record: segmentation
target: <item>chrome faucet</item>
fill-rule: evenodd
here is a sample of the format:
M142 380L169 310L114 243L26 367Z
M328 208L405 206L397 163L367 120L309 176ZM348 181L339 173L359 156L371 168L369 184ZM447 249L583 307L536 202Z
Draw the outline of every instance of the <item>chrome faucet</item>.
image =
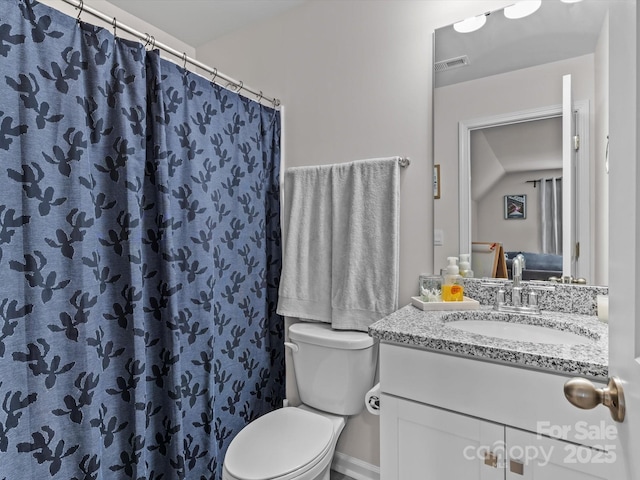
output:
M512 300L510 306L506 302L506 292L502 287L497 291L495 309L504 312L519 313L536 314L540 314L540 308L538 304L538 295L533 287L530 289L526 298L526 304L523 300L522 273L525 266L525 259L522 254L518 254L513 260L512 265L512 285L511 294Z
M513 283L512 294L512 303L514 307L522 307L522 289L521 285L522 277L522 272L525 267L525 259L522 254L518 254L512 261L512 279Z
M516 255L512 262L512 274L513 284L514 288L519 287L522 280L522 272L526 267L526 263L524 255L520 253L520 254Z

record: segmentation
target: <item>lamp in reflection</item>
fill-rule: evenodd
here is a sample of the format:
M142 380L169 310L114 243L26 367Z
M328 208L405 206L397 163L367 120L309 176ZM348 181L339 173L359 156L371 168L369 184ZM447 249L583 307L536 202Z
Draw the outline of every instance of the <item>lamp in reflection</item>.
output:
M516 19L523 18L532 14L539 9L542 3L542 0L523 0L505 8L504 13L505 17L511 19Z
M456 31L460 33L469 33L477 30L481 28L486 22L486 15L482 14L477 16L468 18L462 21L455 23L453 26Z

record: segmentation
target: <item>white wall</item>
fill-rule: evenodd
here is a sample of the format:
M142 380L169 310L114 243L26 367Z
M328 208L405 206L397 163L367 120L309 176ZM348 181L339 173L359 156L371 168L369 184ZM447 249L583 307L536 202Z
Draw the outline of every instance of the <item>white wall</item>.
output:
M473 241L488 242L502 242L505 251L541 252L539 209L539 184L535 189L533 183L525 183L529 180L542 178L561 177L563 172L559 170L545 170L514 172L503 176L478 203L476 213L474 217L474 232ZM504 195L512 195L526 194L526 219L504 219Z
M401 174L400 268L400 305L408 304L410 296L417 294L418 274L433 271L433 226L431 188L432 154L432 36L434 29L468 17L506 6L510 0L425 0L419 1L323 0L309 2L285 14L198 48L197 55L200 60L281 99L285 107L285 149L287 166L313 165L343 162L364 158L396 155L409 156L413 164ZM375 465L379 464L379 426L377 418L366 413L350 420L338 444L337 451ZM296 396L291 388L292 376L288 373L288 395Z
M547 119L473 130L470 135L471 166L470 170L472 209L472 241L489 242L501 242L506 251L542 252L541 236L542 230L539 213L540 187L531 181L543 178L562 177L562 117L547 118ZM504 219L504 195L521 195L526 195L526 219Z

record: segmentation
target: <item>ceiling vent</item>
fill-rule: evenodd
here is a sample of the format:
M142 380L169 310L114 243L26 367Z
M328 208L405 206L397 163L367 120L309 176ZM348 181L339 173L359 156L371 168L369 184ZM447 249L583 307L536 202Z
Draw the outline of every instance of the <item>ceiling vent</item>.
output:
M467 55L457 57L437 62L434 64L434 68L435 72L439 72L469 65L469 59Z

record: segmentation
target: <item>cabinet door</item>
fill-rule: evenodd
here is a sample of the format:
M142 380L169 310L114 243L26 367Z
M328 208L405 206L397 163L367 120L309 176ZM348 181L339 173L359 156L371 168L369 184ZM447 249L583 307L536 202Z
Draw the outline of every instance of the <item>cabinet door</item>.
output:
M385 480L477 480L504 480L504 426L418 403L383 394L381 401L381 478Z
M532 433L505 427L507 453L506 480L582 480L613 479L613 473L612 466L616 459L616 440L611 441L603 438L603 447L608 450L600 450L546 437L542 437Z

